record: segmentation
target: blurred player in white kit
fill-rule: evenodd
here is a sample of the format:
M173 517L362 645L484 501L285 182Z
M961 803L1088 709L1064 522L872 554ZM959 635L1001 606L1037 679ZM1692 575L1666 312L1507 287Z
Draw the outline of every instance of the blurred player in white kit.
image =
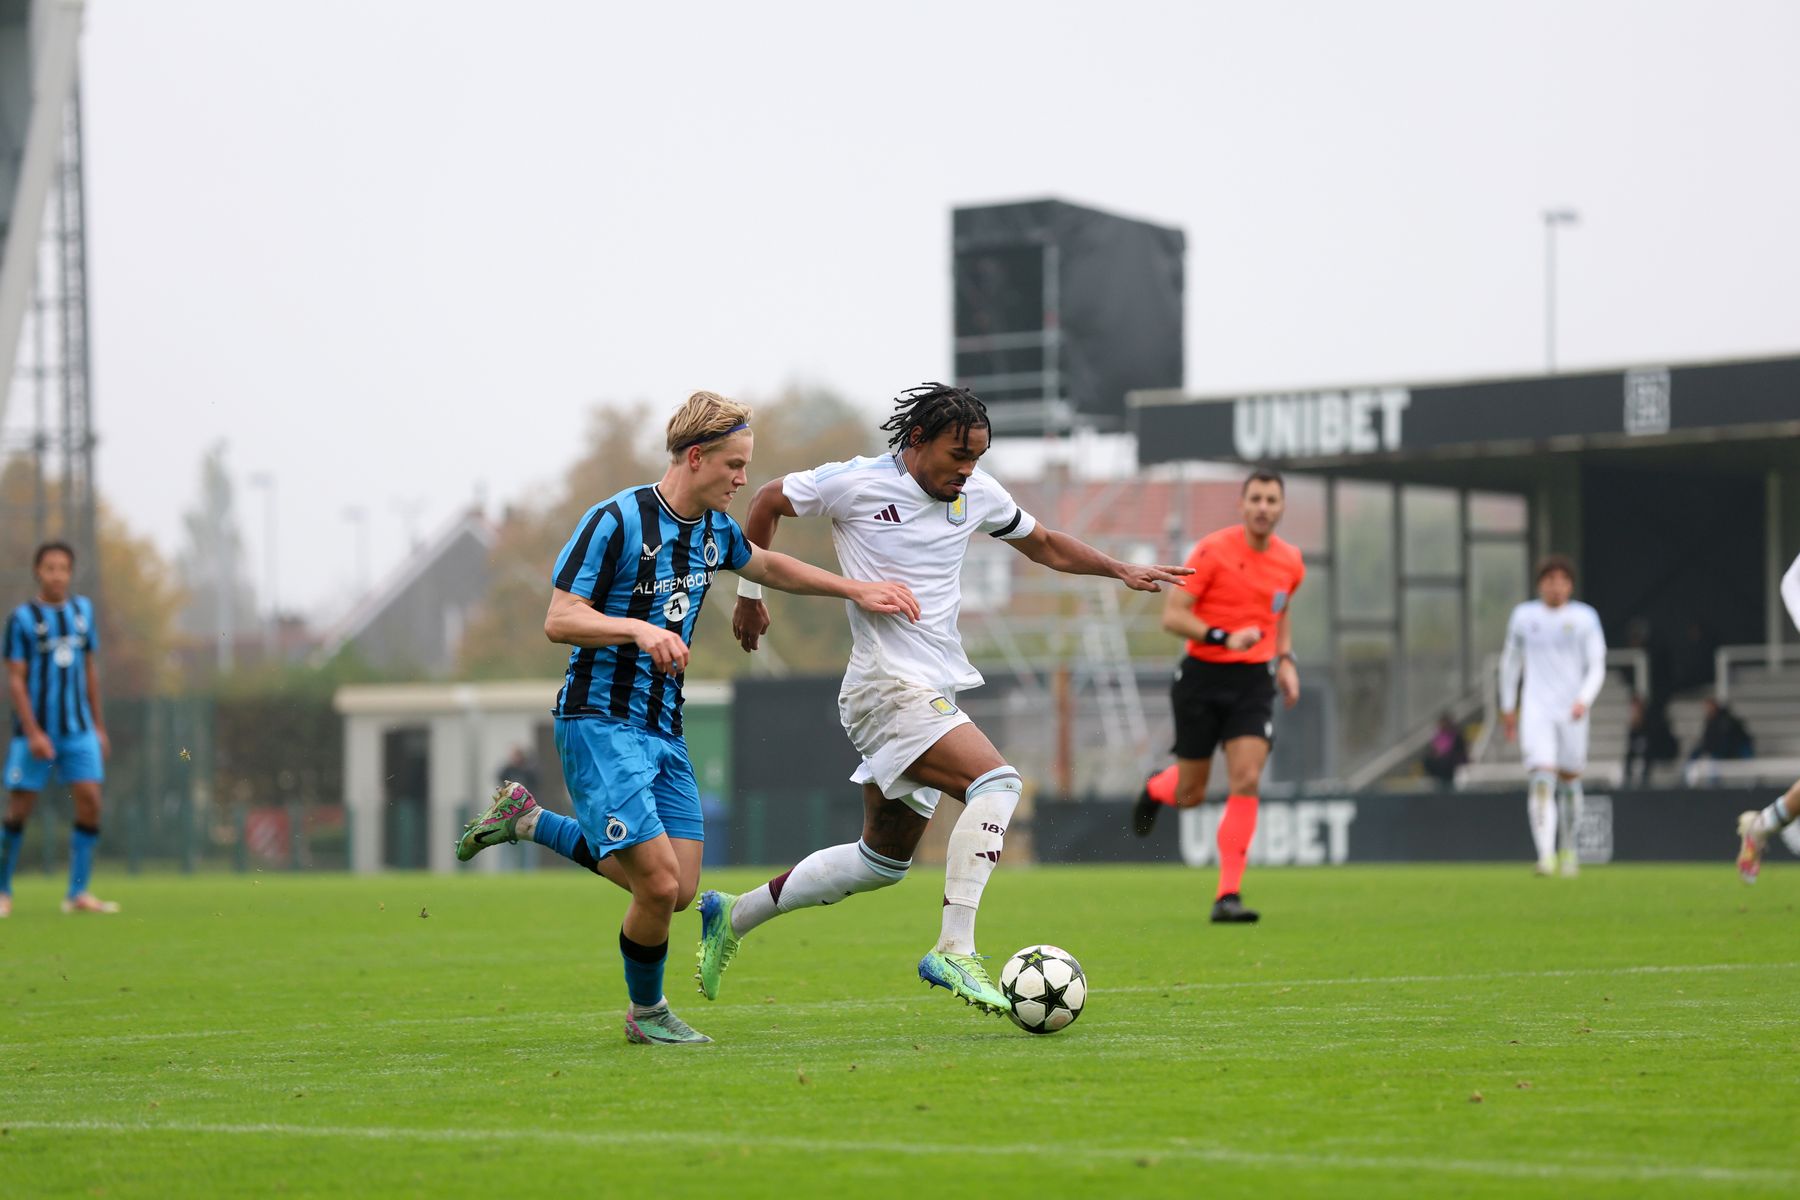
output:
M1747 811L1739 815L1737 830L1741 842L1737 863L1740 878L1747 884L1755 882L1759 872L1763 849L1769 836L1791 824L1800 813L1800 782L1797 782L1765 809ZM1796 558L1781 579L1780 591L1791 620L1800 628L1800 558Z
M1606 648L1600 620L1592 606L1573 600L1574 570L1569 558L1554 554L1540 562L1535 576L1539 599L1517 605L1509 620L1500 672L1500 707L1507 738L1518 740L1528 775L1528 813L1537 855L1536 873L1547 876L1558 869L1557 843L1560 828L1562 874L1572 877L1578 873L1576 841L1583 801L1581 777L1587 762L1590 709L1604 682Z

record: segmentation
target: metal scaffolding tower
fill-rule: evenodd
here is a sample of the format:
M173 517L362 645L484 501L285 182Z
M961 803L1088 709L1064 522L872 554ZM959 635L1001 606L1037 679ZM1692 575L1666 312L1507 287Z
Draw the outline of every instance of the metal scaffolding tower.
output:
M12 378L5 427L0 429L0 469L15 473L23 465L30 483L30 500L22 504L16 489L0 490L0 519L13 529L30 528L34 543L56 537L72 543L82 563L82 589L90 594L99 590L90 352L81 99L78 77L62 110L58 155L37 241L31 296L22 316Z

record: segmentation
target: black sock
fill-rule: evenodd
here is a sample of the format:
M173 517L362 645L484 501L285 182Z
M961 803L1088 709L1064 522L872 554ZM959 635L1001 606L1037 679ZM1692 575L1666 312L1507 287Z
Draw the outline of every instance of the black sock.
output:
M596 874L600 874L599 861L593 854L584 836L576 840L576 844L570 856L574 862Z

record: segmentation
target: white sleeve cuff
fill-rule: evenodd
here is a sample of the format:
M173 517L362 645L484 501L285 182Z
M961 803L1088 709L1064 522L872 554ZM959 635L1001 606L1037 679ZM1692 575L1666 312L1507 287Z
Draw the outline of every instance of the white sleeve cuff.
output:
M754 600L762 600L764 592L762 585L740 577L736 586L736 593L739 597Z

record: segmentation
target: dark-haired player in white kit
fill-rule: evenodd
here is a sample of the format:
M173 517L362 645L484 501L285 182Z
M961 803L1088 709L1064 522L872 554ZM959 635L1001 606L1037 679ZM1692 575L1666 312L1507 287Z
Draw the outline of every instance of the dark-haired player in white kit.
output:
M1737 864L1740 877L1746 884L1754 883L1758 877L1763 850L1769 836L1780 831L1800 817L1800 781L1764 809L1747 811L1740 814L1737 824L1740 846ZM1800 628L1800 558L1796 558L1784 575L1780 587L1782 598L1793 623Z
M974 925L982 891L1001 854L1004 835L1021 791L1021 778L958 706L957 695L983 682L963 651L957 627L963 558L970 538L981 532L1006 541L1034 561L1063 573L1113 577L1135 590L1154 592L1190 573L1186 568L1125 564L1064 533L1048 530L1020 508L1004 488L976 465L990 444L987 410L970 391L928 383L903 394L885 425L893 452L792 473L759 489L744 527L750 542L768 548L780 517L829 516L841 570L852 579L892 579L913 589L921 614L913 624L852 610L853 649L839 696L840 721L864 760L851 779L863 786L865 822L861 841L818 850L785 873L739 897L713 891L703 895L699 978L704 996L716 998L724 969L749 931L784 912L828 904L901 881L942 792L966 805L949 837L940 939L918 964L920 977L991 1013L1008 1008L975 952ZM732 627L746 650L754 649L770 620L754 588L741 585Z
M1544 876L1556 872L1559 827L1562 844L1560 867L1565 877L1578 874L1576 839L1583 803L1581 776L1586 766L1589 735L1588 713L1604 682L1606 649L1600 619L1592 607L1573 599L1574 567L1568 558L1552 554L1539 564L1536 575L1539 599L1518 605L1510 617L1500 672L1500 709L1507 738L1517 738L1528 775L1528 813L1537 855L1536 873Z

